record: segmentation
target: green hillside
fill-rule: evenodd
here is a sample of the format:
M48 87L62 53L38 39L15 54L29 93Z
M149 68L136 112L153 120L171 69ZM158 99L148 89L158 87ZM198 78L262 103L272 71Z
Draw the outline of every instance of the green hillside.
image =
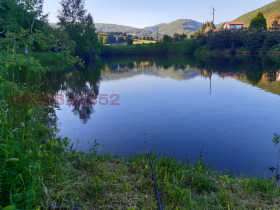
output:
M178 33L180 34L185 33L187 34L196 31L200 29L202 25L202 23L189 19L180 19L167 24L160 24L155 26L143 28L146 30L148 30L154 33L156 33L158 26L159 33L162 34L166 34L172 36L175 34L173 33Z
M264 7L258 9L245 14L241 16L234 20L236 22L245 22L246 25L249 25L251 20L260 12L262 12L264 14L265 18L267 18L271 15L274 15L279 14L280 16L280 0L278 0L276 1L264 6Z
M181 33L179 34L185 33L187 34L196 31L200 29L202 25L202 23L193 20L187 19L180 19L175 21L168 24L164 23L157 25L143 28L143 29L126 26L113 24L95 23L95 24L97 31L104 32L125 32L131 34L135 34L139 36L148 35L152 35L156 36L158 26L159 34L162 35L166 34L172 36L176 33Z
M118 25L114 24L96 23L95 22L95 26L97 30L97 31L102 32L125 32L130 34L143 35L150 35L151 33L150 31L141 29L140 28L136 28L128 26Z

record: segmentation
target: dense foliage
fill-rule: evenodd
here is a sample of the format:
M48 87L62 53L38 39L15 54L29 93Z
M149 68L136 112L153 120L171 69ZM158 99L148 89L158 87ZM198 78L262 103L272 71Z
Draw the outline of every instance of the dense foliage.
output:
M84 0L62 0L61 3L62 9L58 17L59 19L59 24L66 32L70 38L72 40L76 42L76 51L75 49L76 54L81 55L92 56L96 54L99 48L98 38L95 32L96 30L93 22L93 18L89 12L88 15L84 7Z
M263 50L265 51L269 49L274 46L278 45L280 42L280 31L234 31L226 30L224 31L214 32L210 32L205 35L201 35L198 37L199 45L208 47L211 50L236 50L241 49L239 50L258 51Z
M265 18L264 17L263 13L260 12L256 17L251 20L249 28L251 30L266 30L267 28L267 22Z
M47 15L43 15L43 0L0 0L0 31L19 32L21 28L25 29L25 30L29 29L31 34L35 29L42 30L47 23Z

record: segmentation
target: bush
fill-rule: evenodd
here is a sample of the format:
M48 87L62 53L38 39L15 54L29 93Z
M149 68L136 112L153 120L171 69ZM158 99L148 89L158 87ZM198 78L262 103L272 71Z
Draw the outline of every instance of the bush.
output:
M133 39L127 39L127 45L133 45Z
M172 37L168 36L169 35L164 35L163 40L163 42L172 42Z

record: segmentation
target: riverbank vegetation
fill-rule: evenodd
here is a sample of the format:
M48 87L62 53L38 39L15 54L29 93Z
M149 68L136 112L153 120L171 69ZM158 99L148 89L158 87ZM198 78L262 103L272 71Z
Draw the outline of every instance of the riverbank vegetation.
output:
M134 55L157 54L235 54L267 54L280 53L280 35L278 19L273 20L268 29L268 25L267 22L262 13L259 13L256 17L252 19L249 28L245 28L237 30L217 29L213 23L214 22L207 22L203 24L201 29L186 39L184 35L174 34L173 37L165 35L158 43L140 46L102 46L101 55Z
M60 21L59 27L52 27L47 21L47 16L43 14L43 1L25 1L3 0L0 3L0 27L1 31L0 46L0 163L0 209L39 209L118 208L125 209L144 208L153 209L157 208L157 201L153 189L153 182L148 158L141 154L133 156L128 160L107 154L97 154L98 144L86 153L78 152L72 149L69 139L59 137L54 108L49 102L54 98L48 97L47 89L41 89L43 79L47 72L60 70L78 65L83 66L81 59L74 56L79 55L85 59L99 54L104 55L118 55L116 48L103 46L101 50L95 30L92 16L85 11L83 1L62 0L62 10L59 17ZM213 171L205 167L201 158L196 164L176 162L174 158L158 158L154 153L153 160L164 207L168 209L185 208L197 209L204 208L279 208L279 197L280 191L276 184L275 179L252 178L238 177ZM195 51L197 41L192 40L182 44L165 42L152 45L128 46L120 50L125 54L134 54L136 49L145 54L187 53ZM78 8L79 12L67 13Z
M146 44L123 45L109 46L102 46L101 51L101 56L110 56L129 55L158 55L179 54L193 54L196 48L196 41L194 40L189 40L191 41L170 42L162 42Z

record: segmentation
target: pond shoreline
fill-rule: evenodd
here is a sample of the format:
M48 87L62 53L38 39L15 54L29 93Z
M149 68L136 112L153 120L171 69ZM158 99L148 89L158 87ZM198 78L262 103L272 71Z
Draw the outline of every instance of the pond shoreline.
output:
M0 203L1 208L9 207L30 209L35 207L44 209L62 207L67 209L80 208L110 208L117 209L138 208L157 209L157 204L151 170L148 157L140 154L133 155L128 161L121 157L113 156L109 154L97 155L98 144L92 148L90 154L69 149L70 139L58 137L58 130L56 122L49 119L48 115L54 113L53 107L38 106L33 104L13 106L9 99L12 94L28 94L33 95L40 91L34 84L29 85L35 89L27 89L16 81L11 81L7 78L2 81L0 90L2 95L0 106L0 110L7 110L8 115L1 116L1 131L6 140L1 140L1 146L8 150L0 156L3 163L0 185L3 195L6 199ZM273 179L236 176L216 171L206 167L201 159L195 164L185 163L166 157L158 158L156 154L152 154L153 162L164 209L204 208L216 209L231 208L280 208L280 190ZM49 70L63 66L56 61L64 59L63 65L75 65L61 55L52 53L37 53L33 55L37 60L32 63L24 63L15 67L6 67L7 72L12 72L23 66L38 78L37 73L43 77ZM28 69L38 63L42 64L45 60L45 65L41 67L42 72L35 72ZM15 202L10 203L10 193ZM32 201L24 202L31 197ZM15 193L16 189L21 194ZM23 189L22 179L25 185Z
M192 54L197 55L225 55L223 56L233 55L231 56L238 55L236 56L241 55L280 55L280 52L266 51L255 51L251 52L247 51L237 51L233 53L232 53L228 51L201 51L199 52L195 52Z
M56 204L69 208L75 206L79 208L131 208L143 208L154 209L158 208L150 164L148 156L141 154L132 155L128 161L125 158L113 156L109 154L99 155L95 153L87 154L80 152L70 151L65 157L63 166L56 170L56 178L50 175L45 178L45 186L54 194L44 195L48 198L41 201L42 206L46 207L47 203L52 207ZM184 209L190 206L197 208L213 208L217 209L230 208L247 208L251 209L260 208L280 208L280 189L277 187L274 179L270 180L263 178L249 178L242 176L236 176L211 170L204 165L201 158L196 164L184 163L177 161L173 158L157 158L157 154L153 153L152 158L156 177L163 207L167 209ZM58 198L61 192L69 199L62 202ZM75 204L71 201L75 198L70 195L76 193Z

